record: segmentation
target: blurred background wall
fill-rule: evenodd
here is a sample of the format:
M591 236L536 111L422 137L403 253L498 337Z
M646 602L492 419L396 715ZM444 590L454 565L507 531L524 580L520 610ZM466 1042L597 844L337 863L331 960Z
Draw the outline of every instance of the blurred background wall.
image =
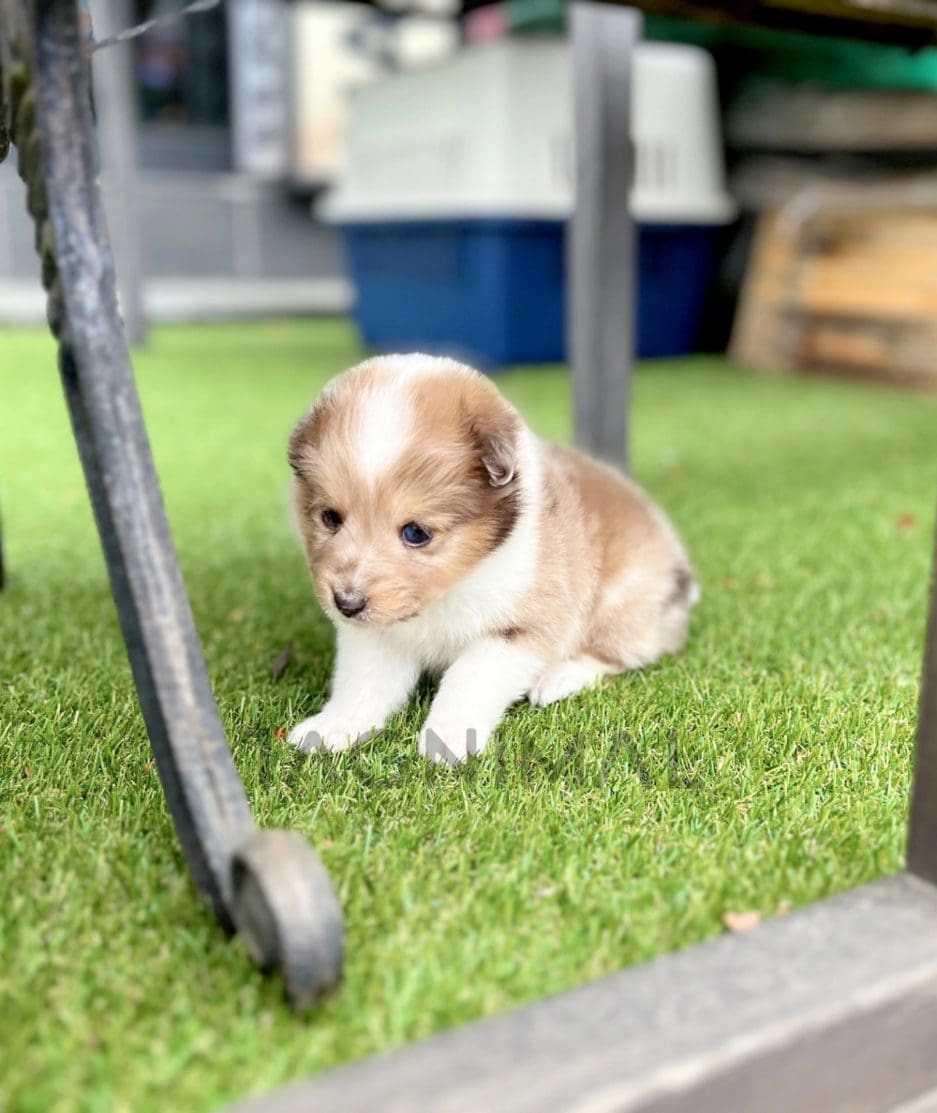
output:
M562 230L571 202L569 91L548 57L566 33L563 1L387 0L380 5L310 0L229 0L214 11L154 29L124 49L131 53L140 243L148 312L159 319L355 311L366 339L378 346L408 343L479 352L490 364L559 359L563 351ZM773 369L823 367L930 384L937 326L937 98L937 52L786 33L707 26L650 16L644 25L648 42L681 44L700 81L698 96L662 71L638 83L636 216L641 224L641 314L657 299L658 341L642 345L644 355L729 348L744 363ZM0 321L40 320L43 304L22 187L9 160L0 170ZM172 12L176 0L122 0L121 23ZM469 318L493 321L503 311L502 335L463 336L460 323ZM420 303L423 318L394 336L384 327ZM656 135L673 113L685 115L683 137ZM694 313L678 326L673 311L694 301ZM682 201L667 208L665 190L680 188ZM540 328L543 344L525 342Z
M310 202L341 168L346 107L355 89L389 71L432 63L457 48L459 28L449 0L427 0L430 15L411 7L403 16L361 4L274 0L229 0L213 11L155 29L120 50L132 51L143 267L147 278L155 281L157 308L165 316L234 311L332 311L346 308L350 302L338 234L311 218ZM40 319L42 314L31 228L25 214L23 189L11 160L0 168L0 320ZM176 0L133 0L125 9L124 22L133 23L178 9Z

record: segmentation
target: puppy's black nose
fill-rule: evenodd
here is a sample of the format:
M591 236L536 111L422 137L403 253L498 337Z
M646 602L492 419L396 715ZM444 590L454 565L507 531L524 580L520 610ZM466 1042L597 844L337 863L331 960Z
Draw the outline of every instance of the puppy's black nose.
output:
M360 613L366 606L369 600L362 593L352 590L335 590L332 595L336 606L341 613L347 617L352 617Z

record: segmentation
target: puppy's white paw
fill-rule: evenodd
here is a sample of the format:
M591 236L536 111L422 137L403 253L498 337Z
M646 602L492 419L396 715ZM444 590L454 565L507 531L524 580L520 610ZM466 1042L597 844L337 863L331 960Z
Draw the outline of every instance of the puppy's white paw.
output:
M432 717L424 725L420 734L419 751L429 762L457 765L467 758L481 753L487 741L486 737L479 737L475 728L468 726L464 720Z
M531 688L528 698L532 705L543 707L568 697L596 683L600 679L602 674L593 664L579 660L570 660L555 664L547 668L536 684Z
M333 752L341 752L358 743L368 740L375 732L375 728L334 713L325 708L319 714L303 720L292 729L288 737L288 742L304 752L316 750L325 750Z

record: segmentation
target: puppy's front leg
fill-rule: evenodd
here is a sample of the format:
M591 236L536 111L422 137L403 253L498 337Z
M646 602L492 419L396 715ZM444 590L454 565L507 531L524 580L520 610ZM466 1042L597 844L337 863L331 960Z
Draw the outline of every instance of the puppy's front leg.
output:
M290 732L289 741L303 751L318 749L339 751L366 739L383 726L388 718L406 702L416 683L420 670L417 662L401 654L398 647L390 645L379 631L357 629L342 625L337 631L337 654L330 698L318 714L302 721Z
M523 697L546 666L544 660L529 650L497 637L483 638L469 647L445 672L420 736L420 752L431 761L444 761L454 764L483 750L491 734L510 705Z

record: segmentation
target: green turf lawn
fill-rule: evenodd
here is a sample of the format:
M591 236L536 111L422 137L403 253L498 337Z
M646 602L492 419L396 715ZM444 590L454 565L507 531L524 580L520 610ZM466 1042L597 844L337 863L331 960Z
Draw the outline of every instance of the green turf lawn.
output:
M935 493L936 400L869 387L749 377L713 358L647 366L635 382L634 471L680 524L705 590L685 655L548 710L514 709L484 757L458 770L425 767L414 738L430 689L377 740L348 755L302 757L274 736L277 729L317 710L327 688L332 634L317 610L288 520L285 444L291 425L324 380L360 354L344 322L159 329L136 361L143 402L190 595L234 755L260 822L306 832L329 865L347 917L347 979L338 995L303 1020L285 1008L278 983L255 974L237 942L226 940L190 889L148 751L46 335L33 331L0 331L0 480L11 583L0 603L0 1101L11 1110L202 1109L540 997L722 931L725 912L759 910L765 917L900 868ZM499 381L540 432L568 435L567 377L559 367L509 373ZM270 665L289 641L295 659L276 683Z

